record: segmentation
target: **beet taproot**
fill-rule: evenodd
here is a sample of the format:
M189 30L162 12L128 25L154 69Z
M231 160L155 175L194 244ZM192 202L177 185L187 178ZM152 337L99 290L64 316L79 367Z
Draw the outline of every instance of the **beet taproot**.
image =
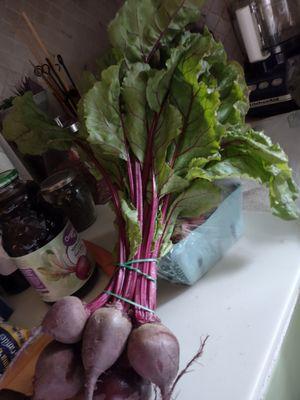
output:
M81 340L83 330L89 316L88 312L79 298L72 296L66 296L55 303L47 313L42 323L42 327L44 332L52 336L57 341L67 344L72 344Z
M122 311L112 307L105 307L99 309L92 314L89 319L84 330L82 344L82 359L85 372L86 400L92 400L97 380L102 374L114 364L123 352L126 342L132 328L132 324L128 318Z
M97 382L97 388L94 393L93 400L150 400L152 395L152 386L150 382L138 375L130 365L125 351L113 366L100 376ZM84 395L83 393L75 400L84 400Z
M166 327L159 323L147 323L133 330L128 340L127 354L130 363L136 372L144 378L159 387L163 398L168 398L168 394L171 388L171 386L177 375L179 367L179 344L177 339L173 333Z
M151 400L151 385L149 381L147 381L141 377L131 368L124 373L117 372L111 371L102 375L97 385L97 388L94 394L93 400L114 400L118 399L127 400Z
M42 352L37 362L33 384L34 390L33 400L66 400L75 396L81 389L84 383L83 378L84 376L82 364L80 358L80 351L73 346L60 343L54 341L47 346Z

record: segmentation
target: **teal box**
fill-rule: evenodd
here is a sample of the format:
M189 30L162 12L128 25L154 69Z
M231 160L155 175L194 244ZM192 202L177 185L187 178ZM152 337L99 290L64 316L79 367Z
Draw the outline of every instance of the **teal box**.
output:
M225 198L219 206L204 223L194 230L190 232L186 238L174 245L169 253L160 259L159 264L159 276L172 282L191 285L197 281L210 269L217 263L230 248L242 235L244 230L242 210L242 190L239 184L230 184L222 185L225 194Z

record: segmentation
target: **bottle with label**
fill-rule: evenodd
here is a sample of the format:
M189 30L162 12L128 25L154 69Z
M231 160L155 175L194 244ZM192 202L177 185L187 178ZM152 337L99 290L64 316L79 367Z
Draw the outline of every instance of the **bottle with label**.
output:
M22 274L18 269L15 263L12 261L3 248L2 243L2 239L0 236L0 286L4 289L6 293L11 294L11 295L20 293L26 289L30 286L28 282ZM0 173L0 189L7 184L7 179L10 179L8 174L8 178L2 179ZM12 170L11 177L13 180L16 175L17 177L17 172L14 171L16 170ZM5 176L7 174L2 174Z
M44 201L38 194L38 187L33 183L25 183L20 180L16 171L14 170L0 174L0 214L0 226L2 233L2 240L3 248L29 282L41 295L44 301L53 302L67 295L74 294L86 284L93 272L93 265L88 257L86 247L71 224L60 212Z

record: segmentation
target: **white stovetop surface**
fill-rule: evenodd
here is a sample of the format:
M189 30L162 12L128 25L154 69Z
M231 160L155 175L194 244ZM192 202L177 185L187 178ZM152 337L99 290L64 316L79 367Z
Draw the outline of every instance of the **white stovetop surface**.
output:
M181 344L181 361L182 367L193 356L199 346L201 337L210 336L202 359L193 368L193 372L185 376L178 387L178 400L260 400L262 391L275 359L297 300L300 278L300 233L299 224L295 222L284 222L265 212L245 212L246 231L244 236L210 272L192 287L175 286L163 281L159 282L159 307L158 312L163 322L175 332ZM20 325L33 326L41 321L47 307L30 288L25 292L9 299L11 304L16 310L10 321ZM111 212L106 208L99 207L99 219L95 226L86 231L84 237L95 240L107 248L111 248L114 236L111 220ZM98 285L87 298L92 298L104 285L107 279L103 276Z

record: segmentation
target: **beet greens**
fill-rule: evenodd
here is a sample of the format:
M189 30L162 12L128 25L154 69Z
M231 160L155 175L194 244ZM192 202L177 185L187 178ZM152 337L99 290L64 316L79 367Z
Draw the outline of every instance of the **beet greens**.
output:
M294 202L298 194L284 152L261 132L256 132L244 123L248 107L248 93L242 69L237 63L228 61L221 43L215 41L207 29L202 34L192 33L184 29L187 23L197 20L202 1L163 1L145 0L138 2L128 0L108 27L116 63L103 70L100 78L83 97L80 106L80 113L83 127L79 141L83 139L89 143L89 150L101 165L111 191L119 229L119 260L121 264L128 260L155 259L165 254L172 245L170 238L177 218L198 216L216 206L220 200L220 191L215 182L224 178L243 177L258 179L270 188L270 197L273 213L287 219L298 217ZM148 279L134 271L121 267L109 287L109 292L133 301L145 308L133 307L135 320L140 324L157 321L157 316L146 309L155 310L157 266L155 261L138 262L132 265L153 279ZM98 302L88 306L93 310L108 301L120 303L105 292L99 297ZM126 311L133 308L124 302L123 306Z
M191 33L185 26L198 20L203 0L127 0L109 26L109 34L112 46L100 79L87 79L91 85L78 104L78 113L81 124L80 134L75 137L54 127L46 116L35 108L31 97L27 94L16 99L14 109L3 124L6 138L15 141L21 151L33 154L42 153L47 148L67 148L74 145L81 155L101 174L109 189L118 227L118 251L119 267L104 292L85 307L91 315L84 332L83 356L89 383L86 398L92 399L94 385L99 375L114 364L123 350L131 322L135 328L129 336L128 357L136 371L146 380L150 380L160 387L164 399L169 399L171 387L178 370L179 349L176 337L161 324L155 312L156 298L157 259L167 253L171 246L171 237L177 217L197 217L217 206L221 198L217 182L223 179L241 177L256 179L269 188L271 206L274 214L285 219L297 218L298 214L294 202L297 197L297 189L293 181L287 158L281 148L261 132L256 132L244 122L248 108L248 92L241 67L236 62L229 62L221 43L216 41L207 29L202 33ZM95 350L95 345L89 350L89 339L84 339L93 333L91 317L102 306L127 319L114 321L116 326L122 322L126 327L119 338L115 331L108 334L110 323L100 321L95 338L98 355L108 353L93 373L94 360L84 353Z

